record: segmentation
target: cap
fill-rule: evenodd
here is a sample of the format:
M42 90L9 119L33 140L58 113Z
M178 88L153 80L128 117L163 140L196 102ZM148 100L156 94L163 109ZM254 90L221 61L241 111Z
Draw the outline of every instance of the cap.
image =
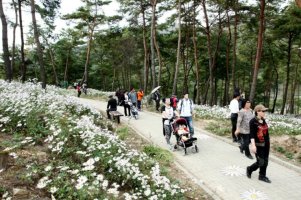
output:
M265 107L264 106L260 104L256 106L255 105L254 111L256 112L261 111L265 111L269 109Z

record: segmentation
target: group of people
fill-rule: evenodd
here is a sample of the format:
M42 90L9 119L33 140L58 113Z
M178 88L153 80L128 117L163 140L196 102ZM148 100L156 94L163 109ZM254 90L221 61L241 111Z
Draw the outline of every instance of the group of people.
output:
M181 126L179 128L183 129L182 132L186 134L187 132L189 137L193 137L194 133L193 121L192 119L194 108L193 100L189 99L189 93L185 92L182 99L178 100L176 95L172 95L172 97L163 99L164 104L161 108L162 115L163 133L164 136L168 146L172 149L173 147L170 140L171 138L171 122L176 118L180 117L185 119L188 127Z
M82 85L81 82L74 82L73 86L76 90L78 94L77 96L80 97L82 92L84 92L85 95L87 95L87 83L85 82L84 81Z
M260 104L255 106L254 111L251 108L251 102L247 99L242 99L239 92L235 92L229 106L231 113L232 132L232 136L233 142L240 142L239 148L240 152L246 154L244 155L250 159L254 159L250 152L250 148L256 157L256 162L251 165L247 167L246 172L247 177L250 178L253 171L255 171L259 168L260 170L258 179L267 183L271 183L270 179L266 176L266 172L268 164L270 145L270 141L268 129L268 126L265 120L265 113L268 109Z
M131 116L131 112L129 102L131 102L134 106L138 108L139 111L143 110L142 109L142 100L144 96L144 91L141 89L139 89L137 93L135 90L135 88L131 88L129 92L126 90L122 90L120 89L116 91L115 96L116 96L118 100L117 104L124 107L124 115L127 116Z

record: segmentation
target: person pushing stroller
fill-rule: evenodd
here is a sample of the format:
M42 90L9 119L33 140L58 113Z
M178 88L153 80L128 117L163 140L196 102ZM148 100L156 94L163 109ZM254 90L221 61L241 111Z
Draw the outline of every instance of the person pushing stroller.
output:
M170 149L173 149L173 146L170 141L171 135L173 131L172 130L172 123L174 119L174 118L179 116L177 110L176 112L170 104L170 98L166 98L165 100L165 104L161 109L162 113L163 131L164 136L168 145Z

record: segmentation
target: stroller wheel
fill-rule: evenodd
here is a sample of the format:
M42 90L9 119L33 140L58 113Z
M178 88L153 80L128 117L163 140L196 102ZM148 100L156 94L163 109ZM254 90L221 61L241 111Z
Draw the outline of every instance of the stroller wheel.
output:
M199 151L197 145L195 145L195 152L197 153Z

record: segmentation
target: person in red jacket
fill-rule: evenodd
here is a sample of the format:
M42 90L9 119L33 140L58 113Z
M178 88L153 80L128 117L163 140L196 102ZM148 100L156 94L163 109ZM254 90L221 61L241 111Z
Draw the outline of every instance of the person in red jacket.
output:
M270 179L266 176L266 172L268 164L270 147L270 141L268 129L268 126L265 120L265 113L268 109L266 108L262 105L257 105L254 109L255 113L255 117L249 122L250 126L251 151L256 154L256 162L252 164L253 165L247 167L246 172L247 177L250 178L253 171L256 171L259 167L259 175L258 179L262 181L267 183L271 183Z

